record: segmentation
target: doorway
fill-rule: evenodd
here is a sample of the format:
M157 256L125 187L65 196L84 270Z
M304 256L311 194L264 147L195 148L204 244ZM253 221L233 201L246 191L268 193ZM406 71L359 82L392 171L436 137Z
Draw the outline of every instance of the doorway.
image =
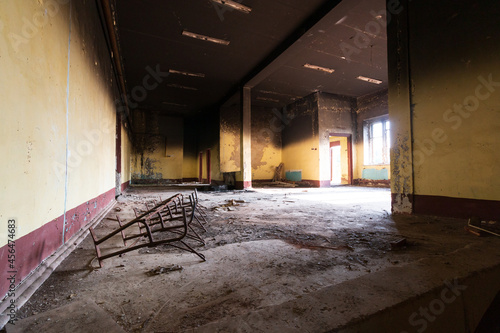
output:
M352 185L352 153L351 134L334 133L330 135L330 164L331 178L330 176L331 185Z
M206 156L206 160L207 178L207 183L210 184L211 184L212 181L211 176L211 151L212 150L208 149L206 151L207 158Z
M200 152L199 155L199 175L198 180L201 184L203 181L203 152Z
M203 178L204 172L204 168L203 170L204 165L203 156L204 155L203 151L199 153L199 177L198 181L201 183L206 183L211 184L212 179L211 178L211 150L207 148L206 153L206 161L205 159L206 165L206 178Z
M330 142L330 147L331 169L331 185L338 185L342 184L342 175L341 150L340 141L333 141L335 142Z

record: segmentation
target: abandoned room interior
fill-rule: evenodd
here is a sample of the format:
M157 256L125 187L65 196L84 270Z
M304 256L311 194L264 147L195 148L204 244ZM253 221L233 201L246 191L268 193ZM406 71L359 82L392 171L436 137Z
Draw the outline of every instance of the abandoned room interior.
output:
M1 134L0 267L0 329L10 332L500 332L500 32L498 28L499 1L360 0L4 0L0 2L0 118Z

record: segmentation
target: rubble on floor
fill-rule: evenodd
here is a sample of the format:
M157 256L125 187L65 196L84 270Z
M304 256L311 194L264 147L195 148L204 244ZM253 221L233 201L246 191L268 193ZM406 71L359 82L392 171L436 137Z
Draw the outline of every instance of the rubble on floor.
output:
M496 221L486 221L476 217L472 217L474 218L469 219L466 227L464 228L469 232L478 236L482 236L484 234L489 234L491 235L500 236L500 224Z
M126 332L183 332L231 321L231 318L245 318L253 313L266 313L267 309L280 309L281 305L303 303L297 312L292 313L294 320L301 320L307 313L300 309L315 306L304 302L314 302L315 296L343 283L383 273L387 270L412 266L426 258L436 260L446 267L447 256L469 244L486 249L495 247L495 237L475 238L464 232L462 220L431 217L401 216L390 216L390 190L377 188L338 187L329 189L272 188L249 191L207 192L200 193L199 202L205 207L210 222L203 233L204 244L190 239L190 246L206 255L207 261L201 262L192 255L168 246L145 248L107 259L108 263L101 269L89 270L88 264L96 255L91 237L86 238L18 312L18 318L23 319L87 299L91 300ZM131 189L118 199L117 206L95 230L102 236L116 229L118 218L129 221L135 217L134 208L144 207L160 197L166 198L177 192L163 188L140 187ZM123 240L119 232L110 239L109 248L123 248ZM345 315L356 315L359 304L353 302L344 304ZM350 290L353 299L366 297L355 289ZM83 320L75 317L73 324L86 325ZM371 292L377 295L378 287L373 285Z

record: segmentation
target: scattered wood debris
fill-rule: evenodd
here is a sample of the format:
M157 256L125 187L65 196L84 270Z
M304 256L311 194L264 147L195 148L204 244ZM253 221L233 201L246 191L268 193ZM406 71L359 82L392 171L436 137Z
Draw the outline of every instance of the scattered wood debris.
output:
M500 237L500 224L496 221L491 221L482 220L476 217L473 217L468 220L468 223L466 227L465 226L466 230L467 231L478 236L481 235L481 232L491 234ZM476 234L479 233L479 235Z
M157 268L150 270L147 272L145 273L149 276L153 276L168 273L175 271L179 271L183 269L183 267L179 265L175 265L173 264L166 267L160 266L157 267Z
M272 181L273 182L278 182L282 181L283 177L282 176L282 171L284 167L284 163L280 163L278 167L276 167L275 173L273 178Z
M482 235L481 231L477 230L474 230L473 228L466 226L465 225L464 230L467 232L476 236L481 237Z
M258 184L265 186L278 187L293 188L298 186L297 184L288 182L278 181L274 181L276 182L263 182Z
M390 243L391 247L391 250L396 250L404 248L406 248L407 244L407 240L406 238L402 238L400 239L399 239Z
M211 209L218 211L233 211L237 210L233 207L238 206L240 206L240 204L245 203L245 200L236 200L232 199L230 200L226 200L226 204L220 205Z

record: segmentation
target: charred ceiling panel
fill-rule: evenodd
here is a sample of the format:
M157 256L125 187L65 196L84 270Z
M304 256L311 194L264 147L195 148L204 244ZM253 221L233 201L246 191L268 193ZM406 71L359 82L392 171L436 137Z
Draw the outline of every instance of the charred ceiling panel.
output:
M315 91L321 91L355 97L386 89L387 81L385 14L385 0L350 0L338 1L312 0L308 1L288 0L277 1L255 0L245 0L240 3L252 9L248 14L221 5L209 0L187 1L176 0L164 1L144 0L117 1L117 20L126 73L130 105L144 109L159 110L184 116L217 107L244 85L252 87L252 104L261 106L283 107ZM333 69L332 74L304 67L305 64ZM195 33L220 40L219 44L207 41L205 37L191 38ZM359 76L379 80L379 84L358 80ZM171 69L188 74L171 73Z
M326 1L322 0L298 1L282 1L246 0L241 3L252 8L251 14L247 14L225 8L209 0L199 1L183 1L179 0L163 1L117 1L118 26L126 71L128 89L133 100L143 108L157 109L179 113L204 109L218 102L279 45ZM229 45L218 44L183 36L183 30L228 41ZM152 79L146 88L144 82L151 69L159 69L162 81L155 86ZM175 74L163 75L172 69L194 73L203 73L204 77L184 76ZM140 96L132 96L134 87L145 87L147 93ZM185 89L177 86L184 86L194 89Z
M285 105L295 101L298 96L306 96L312 92L319 91L354 97L361 96L383 90L387 87L386 30L385 2L377 0L367 1L344 1L336 7L306 33L277 59L275 68L268 70L268 75L255 83L255 91L275 91L276 97L270 103ZM362 76L366 81L361 80Z

